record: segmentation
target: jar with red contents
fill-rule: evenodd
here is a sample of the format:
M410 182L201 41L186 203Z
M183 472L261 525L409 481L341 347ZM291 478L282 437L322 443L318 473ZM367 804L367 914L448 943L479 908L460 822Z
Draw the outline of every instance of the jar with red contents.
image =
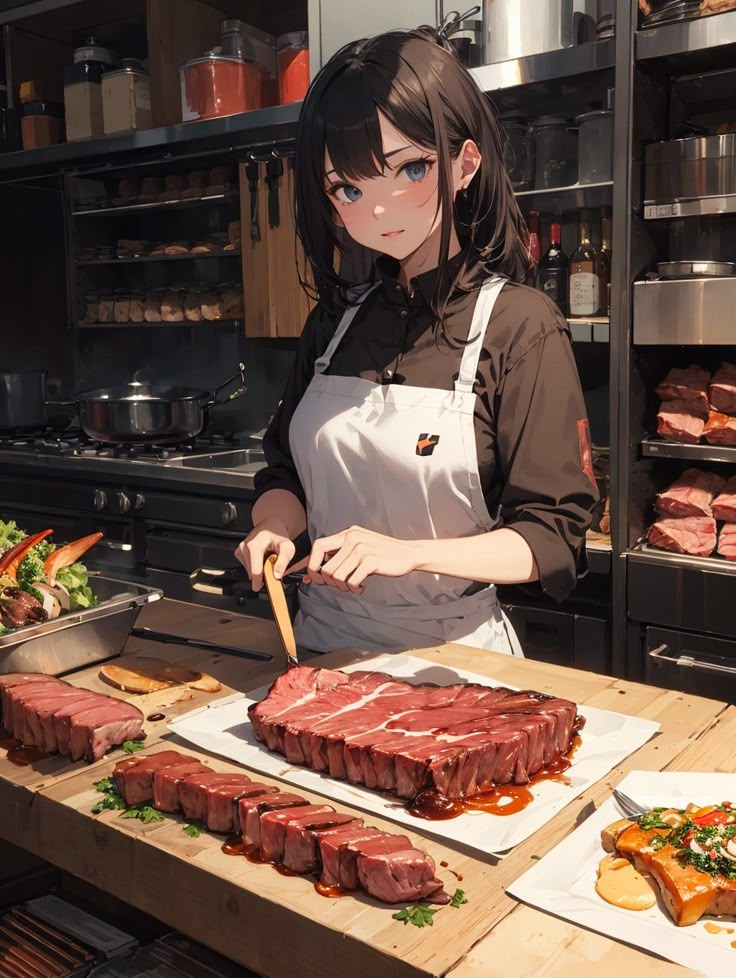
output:
M279 93L279 100L281 104L285 104L301 100L305 97L309 84L309 62L308 31L293 31L280 36L277 40L277 58Z

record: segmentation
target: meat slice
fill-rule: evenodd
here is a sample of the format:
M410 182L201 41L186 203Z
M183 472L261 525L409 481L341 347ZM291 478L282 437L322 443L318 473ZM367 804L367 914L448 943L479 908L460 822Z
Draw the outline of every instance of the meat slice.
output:
M153 780L155 772L164 768L185 763L199 763L196 758L174 750L165 750L158 753L143 756L139 755L123 759L116 764L113 770L113 777L117 789L128 806L149 801L153 798Z
M717 520L729 523L736 523L736 476L732 476L714 500L712 506L713 517Z
M701 557L711 556L716 546L716 524L713 518L704 516L657 520L647 531L647 539L653 545L669 551Z
M209 786L206 790L205 824L210 831L222 833L232 833L234 828L234 802L243 794L248 791L252 783L251 779L245 775L240 775L238 779L228 784Z
M264 783L251 781L237 796L232 799L232 831L237 834L242 834L242 828L240 820L239 806L242 799L256 799L263 800L267 797L271 796L280 790L274 786Z
M89 696L89 692L65 684L56 687L52 687L48 693L33 700L32 708L24 709L24 724L21 738L25 744L32 745L45 752L53 753L56 749L55 740L47 745L46 738L46 730L49 726L53 733L53 722L49 722L49 718L55 710L59 709L63 706L82 701Z
M664 401L680 401L692 405L693 409L705 415L709 410L708 387L710 379L710 371L696 365L691 365L687 368L673 368L656 388L657 395Z
M711 411L706 422L703 434L706 441L711 444L717 445L736 446L736 417L713 411Z
M720 530L717 553L729 560L736 560L736 523L726 523Z
M689 402L680 400L662 402L657 417L657 433L664 438L687 444L695 444L699 442L704 430L706 413L698 413Z
M320 881L326 886L339 887L346 890L354 890L358 888L357 867L358 844L373 839L384 837L386 833L373 827L357 827L351 825L341 831L321 835L318 840L321 869ZM410 840L403 837L408 845Z
M199 761L193 760L167 766L153 772L153 805L157 810L170 813L177 812L180 808L178 788L179 782L188 775L207 773L209 769Z
M99 694L86 690L79 690L80 695L76 697L69 697L60 702L59 700L52 701L50 705L42 707L40 703L33 709L41 730L42 749L47 752L64 752L59 745L59 731L61 722L76 710L85 708L99 703ZM70 734L67 726L64 732L63 742L66 746L66 753L69 753L69 740Z
M275 792L273 796L249 798L241 798L239 805L239 814L242 833L244 843L260 851L261 845L261 817L268 812L305 806L309 804L305 799L297 795L285 792Z
M736 365L724 361L711 380L709 389L711 406L715 411L725 414L736 415Z
M429 855L421 850L410 847L390 852L359 854L357 860L358 878L362 887L368 894L385 903L413 902L422 899L442 904L450 901L442 883L436 876L436 868L434 862Z
M313 817L328 813L333 816L337 814L331 806L306 804L293 809L272 810L262 813L260 817L261 841L261 859L266 862L281 864L283 859L286 835L286 824L295 818Z
M280 675L271 687L267 696L260 702L252 705L249 709L249 715L256 737L262 741L261 728L263 720L273 720L282 712L301 702L307 702L316 690L331 688L349 682L347 675L337 671L305 666L295 669L291 669Z
M346 813L333 812L317 816L296 816L285 825L285 840L282 862L286 868L299 873L307 873L316 872L319 867L319 852L318 841L326 836L339 833L349 825L354 828L362 827L362 820Z
M53 718L54 730L58 752L64 754L70 754L71 721L74 714L87 710L95 706L100 706L110 699L102 694L88 691L89 698L76 704L69 704L56 711Z
M0 721L4 728L6 708L6 691L16 686L39 682L46 682L54 678L43 674L37 673L9 673L0 676ZM57 679L59 685L67 686L69 684Z
M7 731L17 738L21 739L24 727L24 705L31 702L35 698L51 691L58 690L59 683L49 682L38 682L30 684L22 684L11 687L6 691L5 710L5 724Z
M108 702L73 715L70 724L70 746L69 753L73 761L84 759L91 762L100 759L113 747L138 737L141 732L144 718L142 712L131 704L110 698Z
M725 481L720 475L691 468L683 472L676 482L663 492L657 495L655 502L655 509L659 515L668 517L713 516L711 505L714 499L725 485Z
M180 806L185 817L190 820L197 820L205 823L207 812L207 790L213 787L226 785L241 784L243 775L229 773L207 772L186 776L179 781L178 788Z

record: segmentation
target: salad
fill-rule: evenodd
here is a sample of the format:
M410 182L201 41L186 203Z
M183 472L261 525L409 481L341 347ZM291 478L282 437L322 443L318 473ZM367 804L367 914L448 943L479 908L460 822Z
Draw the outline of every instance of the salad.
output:
M14 521L0 522L0 636L27 625L54 619L66 612L95 607L98 600L89 585L87 568L80 561L81 557L102 538L102 533L95 533L59 547L48 539L54 532L50 529L31 535L26 534Z

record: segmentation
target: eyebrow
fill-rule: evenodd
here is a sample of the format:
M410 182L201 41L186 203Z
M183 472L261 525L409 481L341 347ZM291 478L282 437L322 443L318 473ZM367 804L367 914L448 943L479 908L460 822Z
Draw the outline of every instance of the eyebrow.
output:
M413 144L408 144L408 145L401 147L390 152L384 154L384 158L388 159L393 156L406 150L416 148ZM334 168L326 172L325 176L329 177L332 174L337 172Z

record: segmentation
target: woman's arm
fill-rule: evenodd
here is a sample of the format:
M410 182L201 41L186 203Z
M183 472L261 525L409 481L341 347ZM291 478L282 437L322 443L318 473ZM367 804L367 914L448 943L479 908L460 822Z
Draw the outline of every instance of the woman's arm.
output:
M533 552L525 539L511 528L502 528L458 540L429 540L416 542L416 570L423 571L486 583L501 584L520 584L537 580L539 575Z

